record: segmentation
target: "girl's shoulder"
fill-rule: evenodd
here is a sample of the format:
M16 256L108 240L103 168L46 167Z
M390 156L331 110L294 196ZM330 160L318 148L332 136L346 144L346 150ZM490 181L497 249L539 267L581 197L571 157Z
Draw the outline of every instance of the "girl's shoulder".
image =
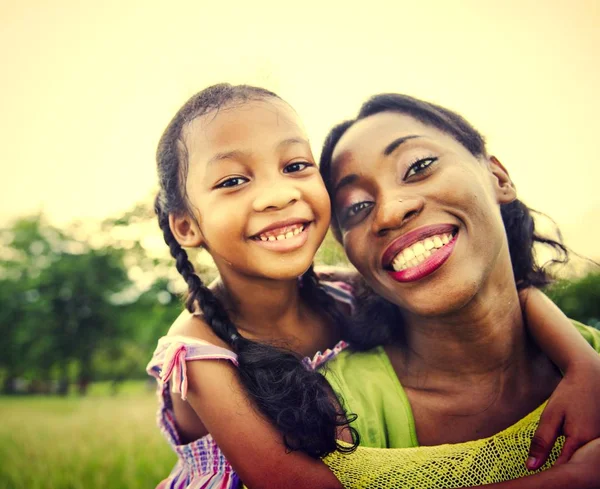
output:
M165 386L172 379L172 392L181 393L182 399L186 399L188 381L186 362L201 360L225 360L234 365L238 365L237 355L221 340L212 332L201 316L191 314L186 311L180 315L166 335L160 338L152 357L146 368L147 373L157 379L161 385Z
M209 343L218 347L231 350L230 346L217 336L207 323L201 313L191 313L186 310L184 310L173 323L166 334L163 338L180 337L185 337L202 341Z

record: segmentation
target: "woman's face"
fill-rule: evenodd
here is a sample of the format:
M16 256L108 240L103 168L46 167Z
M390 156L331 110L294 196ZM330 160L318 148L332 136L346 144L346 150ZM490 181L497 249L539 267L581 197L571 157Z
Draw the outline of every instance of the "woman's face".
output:
M340 227L343 245L350 260L376 292L416 316L435 316L456 312L480 293L496 294L497 289L509 285L513 277L504 226L501 218L499 204L512 201L517 197L508 175L496 158L476 158L450 135L401 113L383 112L358 121L341 138L333 153L331 170L334 212Z

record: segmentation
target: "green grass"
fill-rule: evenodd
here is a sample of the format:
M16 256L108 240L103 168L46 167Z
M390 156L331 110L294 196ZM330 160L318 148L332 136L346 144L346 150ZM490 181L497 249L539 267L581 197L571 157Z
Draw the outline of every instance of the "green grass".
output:
M8 489L116 489L154 488L158 482L167 476L177 458L156 426L155 417L157 402L155 393L146 391L142 382L125 384L117 396L108 396L108 386L92 386L89 397L0 397L0 487Z

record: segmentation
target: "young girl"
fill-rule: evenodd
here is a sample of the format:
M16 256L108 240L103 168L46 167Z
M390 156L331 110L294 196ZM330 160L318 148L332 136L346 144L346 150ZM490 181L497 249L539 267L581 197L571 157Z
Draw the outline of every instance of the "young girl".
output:
M159 224L179 270L189 286L187 309L195 314L176 322L159 344L147 370L161 381L160 426L180 458L165 487L237 487L241 478L248 487L340 487L338 480L318 458L336 450L349 450L336 442L337 430L353 417L345 417L327 383L314 368L343 349L344 309L351 298L338 290L327 292L317 281L310 263L329 226L331 207L299 118L289 106L270 91L246 86L215 85L192 97L177 113L160 140L157 156L161 190L155 204ZM210 291L198 278L182 246L206 249L214 259L221 279ZM570 389L563 400L567 407L572 394ZM313 358L303 365L297 360L302 357Z

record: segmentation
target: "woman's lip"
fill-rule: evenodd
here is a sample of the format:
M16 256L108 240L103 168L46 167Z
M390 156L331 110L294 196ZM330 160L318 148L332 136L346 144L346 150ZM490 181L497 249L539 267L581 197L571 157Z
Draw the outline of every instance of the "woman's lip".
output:
M267 226L255 233L250 236L252 238L257 238L261 234L271 231L289 226L296 224L305 225L311 222L309 219L299 218L291 218L284 220L278 221Z
M450 224L437 224L435 225L423 226L407 233L401 236L395 240L387 247L382 256L381 261L383 268L390 268L393 260L399 252L415 243L428 237L440 234L453 233L457 228L457 226Z
M399 282L411 282L419 280L431 274L439 268L445 263L452 253L459 235L458 232L452 239L452 240L435 252L420 264L400 271L387 271L393 279Z

